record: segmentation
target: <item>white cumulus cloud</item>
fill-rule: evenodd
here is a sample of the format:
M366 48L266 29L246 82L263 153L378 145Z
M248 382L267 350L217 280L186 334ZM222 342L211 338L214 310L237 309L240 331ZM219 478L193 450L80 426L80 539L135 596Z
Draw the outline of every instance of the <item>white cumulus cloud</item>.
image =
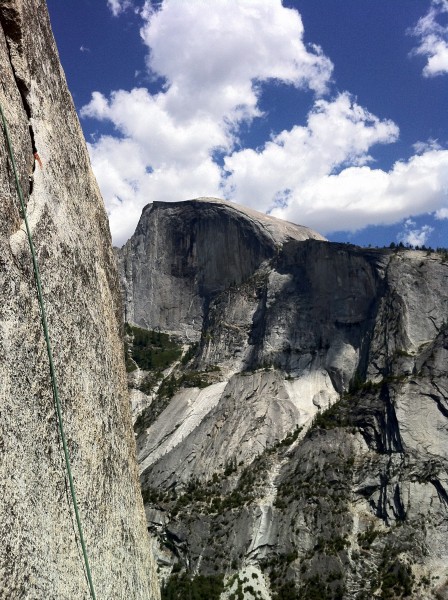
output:
M91 100L81 111L82 116L112 123L117 131L117 137L103 136L89 146L93 167L106 203L115 243L121 244L132 234L142 207L152 200L175 200L204 195L219 195L221 191L221 172L213 157L215 152L229 153L238 141L238 127L242 122L249 123L261 114L258 104L262 81L275 80L300 88L312 89L317 95L325 93L334 66L318 46L306 46L303 40L303 25L298 11L283 7L280 0L216 0L212 3L195 0L188 2L165 0L156 11L148 1L141 12L143 20L141 36L148 49L147 63L150 76L162 78L165 83L159 93L151 94L144 88L114 91L109 98L95 91ZM110 7L116 15L127 6L128 2L109 0Z
M432 0L430 8L427 14L420 19L411 33L420 39L420 43L413 53L427 57L427 62L423 70L423 76L430 77L448 73L448 26L440 24L440 18L444 13L448 13L448 0Z
M107 0L107 3L109 8L114 16L117 16L128 9L133 7L133 3L132 0Z
M417 215L436 211L447 204L448 196L448 151L427 151L423 154L411 157L408 161L399 161L388 171L372 168L366 165L359 167L348 167L336 174L329 174L313 180L309 180L297 187L286 208L276 208L272 214L291 221L300 222L313 227L324 233L340 230L356 231L370 224L382 225L395 223L411 215Z
M413 144L413 148L416 154L421 154L429 150L441 150L443 147L439 143L437 139L430 138L425 142L419 141Z
M183 2L176 0L165 0L158 11L142 11L147 20L141 32L142 38L150 50L148 64L151 71L166 78L168 85L166 95L167 109L182 118L203 111L218 118L239 119L243 116L253 117L259 114L257 106L258 94L257 81L278 80L298 87L309 88L319 93L325 92L334 66L317 45L307 47L303 40L304 29L300 14L295 10L283 7L280 0L216 0L209 2L198 0Z
M398 236L399 241L400 241L407 245L414 246L420 246L425 245L428 239L434 228L428 225L424 225L420 228L415 228L416 223L409 218L405 223L403 232Z
M344 165L363 165L371 161L368 152L372 145L379 143L389 143L395 141L398 135L398 128L393 122L380 120L355 102L348 93L343 93L332 101L317 100L309 115L306 126L295 126L291 130L282 132L267 143L261 151L246 149L234 153L223 160L228 174L224 188L227 196L241 203L249 203L258 210L267 211L274 210L273 214L288 215L289 220L296 220L308 224L306 218L320 210L315 203L324 191L328 200L327 204L338 210L344 209L333 195L322 189L333 173ZM321 228L326 220L323 216L318 224ZM281 205L288 204L276 210L279 198ZM313 204L309 204L311 197Z
M339 230L358 230L369 224L384 224L396 222L412 215L434 212L438 218L446 218L448 179L448 153L433 139L414 145L415 155L405 161L399 161L388 171L376 168L370 153L376 144L390 144L398 140L399 130L395 123L372 114L347 92L330 96L333 65L319 47L305 44L303 24L299 12L283 6L281 0L188 0L165 0L153 4L147 1L139 13L142 19L141 36L147 50L147 70L158 90L155 94L142 87L111 92L108 96L95 91L90 101L81 111L81 116L112 125L116 133L97 137L89 146L93 167L106 203L114 242L120 246L132 235L144 205L153 201L175 201L202 196L221 196L289 220L310 226L324 233ZM262 115L259 103L264 83L268 81L314 91L308 116L289 129L274 134L258 148L241 147L240 131ZM109 0L110 9L117 15L131 4L126 0ZM448 4L448 0L433 1L433 18ZM420 32L430 30L419 21Z
M442 207L435 212L435 218L439 220L441 220L448 219L448 208L446 207Z

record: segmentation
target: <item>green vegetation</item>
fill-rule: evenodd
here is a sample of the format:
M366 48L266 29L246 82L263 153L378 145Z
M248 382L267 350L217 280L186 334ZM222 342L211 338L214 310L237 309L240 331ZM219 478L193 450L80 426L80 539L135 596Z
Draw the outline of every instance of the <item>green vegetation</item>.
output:
M304 586L301 590L300 596L301 600L343 600L345 591L345 587L339 583L333 583L343 576L340 574L329 573L325 579L318 574L306 580Z
M349 540L348 535L351 528L351 520L348 514L354 466L354 458L350 443L341 443L341 436L336 432L330 434L316 431L314 440L305 438L295 457L297 465L293 474L284 479L279 487L275 505L279 510L287 509L286 515L295 514L296 506L307 507L307 523L313 523L317 538L314 544L301 559L300 565L301 579L296 595L287 596L287 591L282 590L276 598L299 598L307 600L341 600L345 593L344 573L348 555ZM284 584L292 570L285 568L287 554L283 559L283 565L268 563L269 575L274 589ZM325 444L326 453L324 465L319 460L321 444ZM293 532L296 539L301 537L302 526L298 526ZM328 565L328 570L322 572L322 564Z
M205 372L189 370L177 375L173 373L163 379L163 371L181 358L182 348L173 338L159 331L146 330L126 323L125 328L126 337L125 346L126 368L127 372L131 372L139 368L148 372L138 385L138 389L148 395L152 394L158 386L157 394L150 406L141 413L136 421L134 429L137 434L152 424L168 405L170 400L181 387L207 387L211 382L211 372L219 371L219 367L211 365ZM192 344L180 363L185 365L197 354L198 344Z
M185 371L177 379L174 375L172 380L174 380L176 389L180 389L181 387L190 388L194 387L203 388L207 387L211 383L210 378L208 375L209 371Z
M394 381L401 380L401 378L392 376L384 377L381 381L377 382L373 382L370 380L366 380L361 377L358 371L357 371L352 379L349 384L349 389L344 395L345 398L349 398L354 396L360 393L363 394L381 389L382 386L389 383L393 383Z
M178 498L171 510L171 515L177 515L184 507L195 504L195 510L203 513L222 514L230 510L239 508L250 502L253 498L251 494L245 494L238 488L226 495L221 495L221 484L217 483L212 480L201 484L198 482L191 481L188 486L187 491Z
M223 474L215 473L211 480L202 482L193 477L187 484L184 493L179 495L175 490L166 491L153 489L143 490L143 498L145 503L156 504L166 504L172 515L176 515L188 506L195 505L195 511L200 513L221 515L227 512L250 504L257 498L257 486L263 487L267 471L270 467L271 455L282 450L293 443L303 428L297 427L282 440L267 449L252 461L250 465L242 469L235 489L224 494L223 489L224 483L228 477L238 473L239 467L235 456L226 461ZM148 415L154 410L158 400L156 399L144 413ZM139 416L138 422L140 427L147 426Z
M325 410L317 412L307 433L308 438L315 429L324 429L326 430L338 427L344 427L349 425L349 419L344 410L346 402L342 399Z
M318 574L308 577L305 576L302 580L303 584L299 592L295 582L287 579L287 573L289 565L299 557L297 551L290 552L292 553L275 556L262 562L262 569L267 571L270 579L270 584L273 595L273 600L295 600L298 598L306 600L343 600L345 587L342 572L330 571L324 577ZM301 572L304 573L306 568L303 562Z
M229 600L244 600L243 586L243 582L238 578L237 582L237 586L235 592L234 592L229 596Z
M182 358L181 361L182 365L185 365L191 360L195 357L198 351L199 345L196 341L195 343L191 344L189 348Z
M191 578L187 573L172 575L168 581L162 586L161 595L161 600L219 600L220 596L224 589L223 575L208 576L200 575Z
M275 448L282 448L287 447L293 444L297 439L303 428L297 425L295 429L288 434L287 435L287 436L276 445Z
M398 598L412 597L412 593L414 578L410 566L401 563L397 561L389 566L387 570L382 570L381 595L381 599L386 600L390 600Z
M221 493L222 480L216 473L212 480L205 482L201 482L195 478L190 479L183 494L179 495L176 491L167 491L152 489L143 490L143 499L145 503L158 504L168 504L170 509L171 515L175 516L186 507L194 504L197 512L202 513L221 514L228 510L242 506L252 499L252 495L244 495L239 488L224 496Z
M162 381L153 402L140 414L135 423L134 430L138 434L144 429L149 427L158 417L168 405L171 399L178 390L183 387L189 388L193 387L204 388L211 384L209 372L193 371L185 371L179 375L171 374ZM140 390L148 394L152 392L155 386L163 376L162 371L157 371L148 374L139 387Z
M428 247L425 245L404 245L402 241L397 244L394 242L390 242L389 248L396 251L407 250L417 250L426 251L428 256L431 254L436 253L442 256L442 262L448 261L448 249L443 247L438 247L434 250L432 247Z
M124 344L125 364L126 368L126 372L130 373L134 371L138 368L137 365L131 356L131 349L128 343L125 340Z
M441 257L442 261L442 263L447 263L448 261L448 249L446 248L437 248L436 251Z
M376 382L363 380L357 372L349 384L349 388L347 392L343 394L341 398L324 411L317 412L309 429L306 436L310 437L316 429L322 429L327 430L340 427L349 427L354 425L354 421L352 408L357 397L373 392L377 392L385 386L406 381L408 375L390 375L386 376L380 381ZM397 351L395 356L411 356L404 351Z
M154 371L148 373L141 382L138 386L139 390L148 395L152 393L157 385L163 377L163 372L158 370Z
M297 587L293 581L289 581L279 585L279 586L274 588L273 600L297 600L298 594Z
M128 337L129 345L127 356L129 357L129 348L131 357L138 367L144 370L163 370L180 358L182 351L180 346L169 336L159 331L146 330L126 323L125 328L125 332Z
M357 536L359 546L365 549L369 549L372 544L380 533L377 529L376 531L373 526L370 526L365 532Z
M345 549L349 544L346 538L338 535L334 535L326 539L322 538L323 537L318 538L317 543L314 549L315 552L323 553L328 556L329 555L337 555Z
M381 594L380 598L383 600L389 600L401 598L408 598L412 596L412 591L415 578L409 565L403 563L397 558L401 549L389 546L385 546L383 550L382 558L379 571L379 578L381 586Z
M285 554L280 554L272 556L268 559L263 560L261 564L263 571L267 571L270 581L270 586L273 593L273 600L294 600L299 597L298 591L294 582L286 579L288 567L294 561L298 558L298 554L296 550L290 552Z
M228 597L229 597L229 600L241 600L252 598L255 600L263 598L261 592L253 587L249 581L248 577L241 578L235 574L228 580L226 587L227 590L233 590ZM258 575L252 572L252 579L258 579Z
M232 459L227 460L225 465L224 476L227 477L231 475L232 473L237 472L238 467L237 466L237 461L236 457L230 458Z

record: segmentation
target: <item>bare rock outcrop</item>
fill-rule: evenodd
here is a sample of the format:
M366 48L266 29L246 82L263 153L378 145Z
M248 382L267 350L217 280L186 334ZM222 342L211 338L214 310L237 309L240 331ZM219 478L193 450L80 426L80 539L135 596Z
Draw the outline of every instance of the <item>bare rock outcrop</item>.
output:
M142 332L128 328L133 386L139 388L139 413L135 425L142 486L148 525L159 537L158 561L169 590L179 594L187 578L191 585L203 585L202 575L216 591L209 598L227 600L232 598L362 600L410 597L417 600L444 599L448 585L446 538L448 534L448 321L448 251L364 248L321 241L315 233L279 236L274 243L264 235L264 219L252 214L249 229L244 209L205 200L147 209L135 235L123 250L125 292L143 290L155 271L170 284L174 319L166 318L166 299L154 291L146 314L142 294L128 297L129 317L136 324L153 328L160 316L160 331L177 334L185 354L176 355L167 370L157 367L163 348L147 346L156 366L141 369L132 340ZM207 244L200 246L190 233L200 230L203 213ZM196 305L196 335L187 309ZM195 249L202 248L204 263L199 269ZM226 258L217 270L218 257Z
M264 261L272 258L284 242L289 239L303 240L311 238L324 240L322 236L307 228L282 221L232 203L212 198L200 198L195 200L167 203L155 202L145 207L134 235L117 253L120 264L126 320L149 329L160 328L181 337L187 341L194 341L199 339L208 304L212 298L232 285L237 285L248 278Z
M8 125L40 267L73 474L97 598L146 600L159 597L137 477L121 336L121 307L117 274L106 214L90 165L84 140L59 61L44 0L0 0L0 100ZM37 298L30 254L3 130L0 158L0 537L0 599L83 600L90 598L68 493ZM32 156L37 151L43 167Z

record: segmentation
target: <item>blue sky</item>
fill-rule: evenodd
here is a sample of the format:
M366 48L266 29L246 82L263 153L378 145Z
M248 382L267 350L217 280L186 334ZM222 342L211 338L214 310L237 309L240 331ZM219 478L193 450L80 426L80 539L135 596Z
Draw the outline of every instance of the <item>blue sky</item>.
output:
M122 245L133 233L143 206L155 200L176 201L202 196L222 197L315 229L332 240L379 246L392 242L448 246L448 0L196 0L47 0L61 59L88 144L92 163L105 201L115 244Z

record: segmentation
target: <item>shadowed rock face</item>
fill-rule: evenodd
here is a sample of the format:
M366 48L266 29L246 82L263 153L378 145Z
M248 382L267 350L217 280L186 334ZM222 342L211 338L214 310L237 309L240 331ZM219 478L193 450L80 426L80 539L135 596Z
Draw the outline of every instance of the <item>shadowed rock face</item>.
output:
M121 339L121 306L116 268L105 211L89 163L86 147L59 61L48 18L46 6L42 0L4 0L0 2L0 66L2 77L0 99L9 127L41 271L41 275L75 484L97 598L146 600L159 597L138 486ZM59 439L29 248L20 211L3 131L0 158L0 397L0 598L11 600L20 598L85 600L89 595L67 490L65 471ZM34 164L34 151L39 153L44 168Z
M161 328L187 340L195 340L199 338L208 303L220 292L247 279L264 261L273 257L282 243L288 239L304 240L309 238L324 239L318 234L306 228L281 221L231 203L207 198L184 202L170 203L155 202L144 209L135 234L118 253L124 293L125 313L126 320L149 329Z
M208 576L233 573L241 582L227 574L223 600L257 580L258 597L264 600L286 598L358 599L411 597L422 600L445 597L448 584L446 537L448 533L448 396L447 355L448 274L447 253L363 248L323 241L315 234L298 229L296 235L280 235L274 240L266 234L263 217L249 216L238 207L203 200L147 208L136 233L121 255L130 319L153 328L160 314L162 331L178 332L181 341L198 340L182 363L176 362L152 388L144 385L148 374L138 369L131 374L135 407L138 456L148 525L159 536L159 564L166 577L174 564ZM162 292L152 290L150 312L144 313L143 294L132 298L132 290L151 289L145 275L169 282L171 306L182 326L167 318ZM201 375L200 386L192 387L192 372ZM196 305L194 326L187 309ZM170 554L166 542L177 550Z

